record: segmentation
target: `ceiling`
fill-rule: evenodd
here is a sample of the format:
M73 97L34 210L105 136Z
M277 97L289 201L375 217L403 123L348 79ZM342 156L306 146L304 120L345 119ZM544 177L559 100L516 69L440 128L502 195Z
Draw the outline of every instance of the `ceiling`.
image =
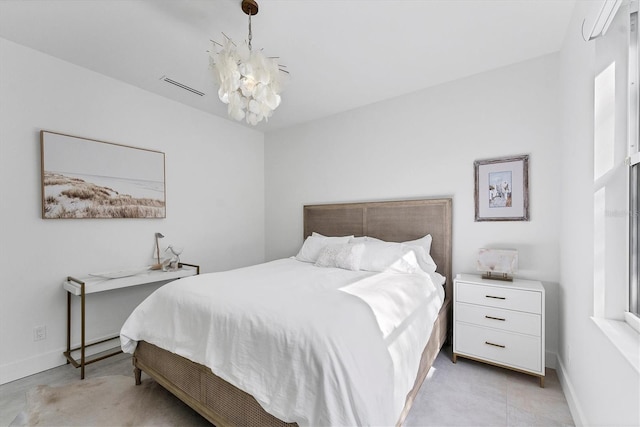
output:
M267 56L277 56L290 72L281 105L267 123L262 122L255 129L268 132L320 118L559 50L562 44L576 0L258 0L260 11L252 20L254 48L262 48ZM210 40L222 41L222 32L237 41L246 40L248 31L248 17L241 11L240 0L0 0L0 36L78 65L226 119L226 106L218 100L209 65ZM199 96L162 81L163 75L205 93Z

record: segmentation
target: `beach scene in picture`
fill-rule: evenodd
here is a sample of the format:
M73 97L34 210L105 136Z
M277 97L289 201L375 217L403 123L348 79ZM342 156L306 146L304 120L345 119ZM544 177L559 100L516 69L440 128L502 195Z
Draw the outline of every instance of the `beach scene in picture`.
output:
M489 208L497 208L512 207L512 171L500 171L498 172L490 172L488 181L489 185Z
M165 218L165 211L164 153L47 132L42 132L41 142L43 167L43 218Z

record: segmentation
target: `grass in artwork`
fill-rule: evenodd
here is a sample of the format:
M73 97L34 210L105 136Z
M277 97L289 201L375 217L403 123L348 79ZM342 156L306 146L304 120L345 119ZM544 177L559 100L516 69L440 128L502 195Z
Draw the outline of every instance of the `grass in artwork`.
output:
M45 192L44 203L45 218L161 218L165 216L165 204L163 200L148 198L137 198L127 194L122 194L109 187L97 185L81 179L50 172L45 172L44 181Z

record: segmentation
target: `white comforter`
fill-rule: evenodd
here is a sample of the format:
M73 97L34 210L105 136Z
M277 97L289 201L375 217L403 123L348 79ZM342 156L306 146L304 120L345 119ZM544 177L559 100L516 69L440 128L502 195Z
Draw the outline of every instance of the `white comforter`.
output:
M144 340L206 366L223 379L254 396L266 411L287 422L318 426L395 425L417 374L420 357L444 298L442 286L434 284L431 276L421 272L413 274L357 272L333 268L323 268L292 259L283 259L246 268L185 278L170 283L157 290L138 306L121 329L121 344L125 352L133 353L138 341Z

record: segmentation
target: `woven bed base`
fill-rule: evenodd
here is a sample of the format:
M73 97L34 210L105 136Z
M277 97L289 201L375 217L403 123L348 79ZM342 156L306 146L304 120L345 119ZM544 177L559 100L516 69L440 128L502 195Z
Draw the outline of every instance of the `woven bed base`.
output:
M230 384L214 374L210 369L180 356L143 341L138 343L133 359L133 363L136 371L136 383L139 383L139 370L143 371L172 393L199 413L209 421L219 427L230 426L272 426L276 427L293 426L298 424L285 423L266 412L252 396Z
M133 358L136 375L136 383L140 384L140 371L143 371L176 396L218 427L235 426L270 426L274 427L297 426L297 423L287 423L266 412L252 396L225 381L216 375L208 368L141 340L138 345ZM431 337L423 351L419 371L413 389L408 394L404 409L396 425L402 425L409 411L416 395L437 355L448 336L451 301L446 300L435 323Z
M451 342L452 332L452 308L451 297L447 296L435 322L433 328L430 338L426 345L421 357L418 374L412 389L407 395L404 408L396 425L401 426L406 418L418 392L436 358L443 346L447 341Z

